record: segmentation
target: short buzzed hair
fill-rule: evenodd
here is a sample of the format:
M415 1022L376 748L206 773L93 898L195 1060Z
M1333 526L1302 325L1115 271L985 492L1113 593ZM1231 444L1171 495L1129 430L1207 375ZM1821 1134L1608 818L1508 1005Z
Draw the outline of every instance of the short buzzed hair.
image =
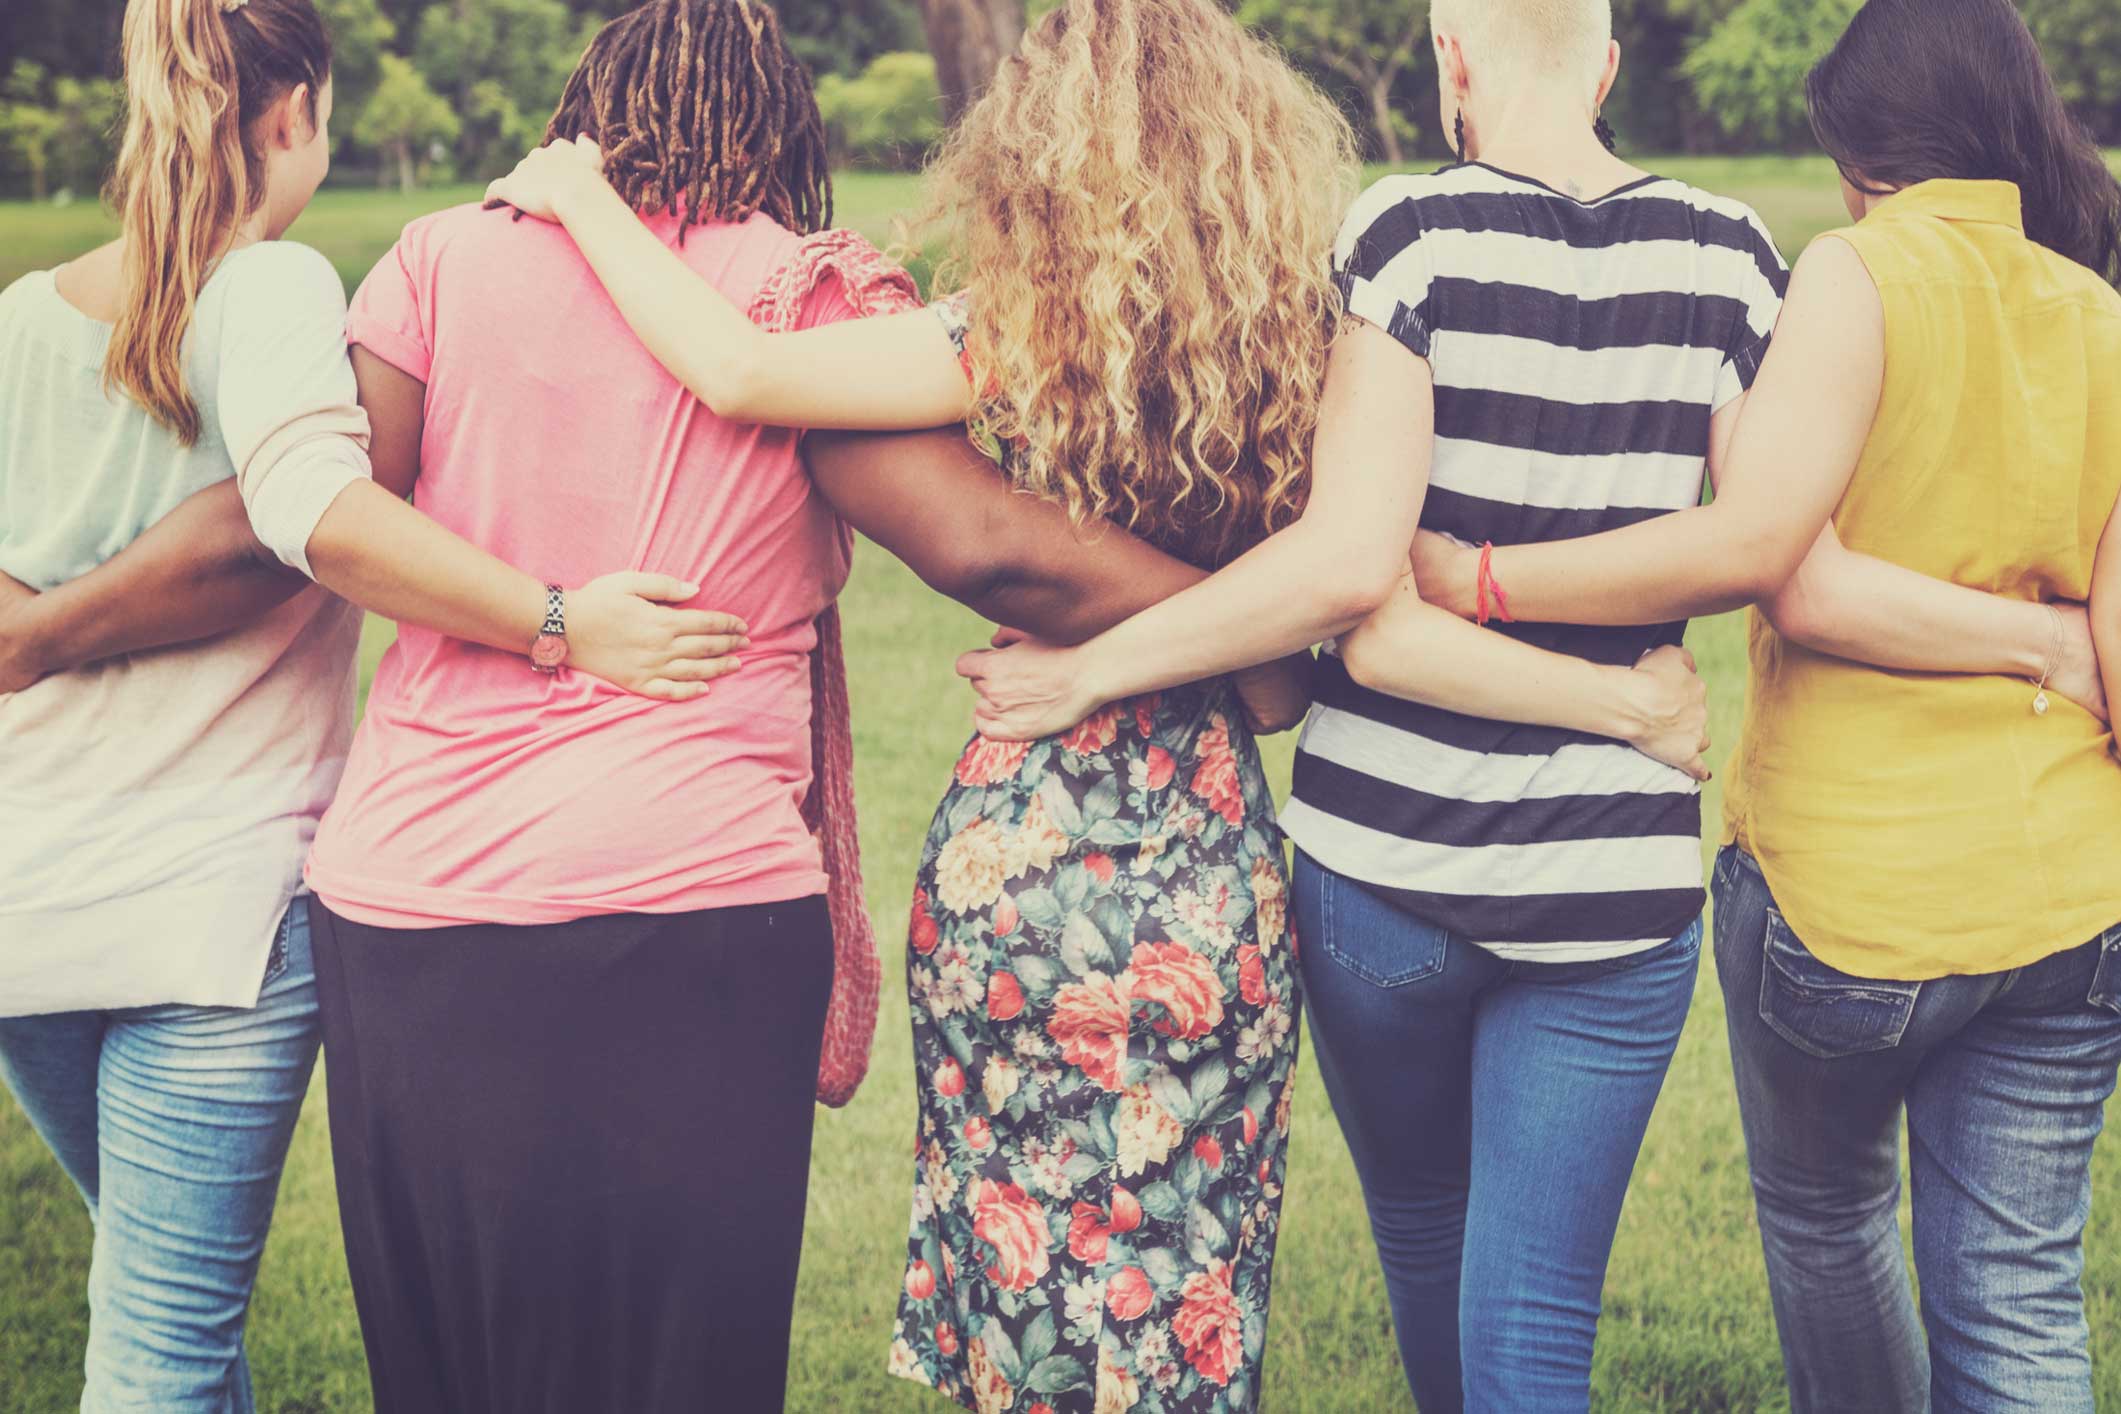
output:
M1612 37L1611 0L1431 0L1432 29L1458 37L1472 66L1498 65L1532 75L1564 76L1594 84L1603 70Z

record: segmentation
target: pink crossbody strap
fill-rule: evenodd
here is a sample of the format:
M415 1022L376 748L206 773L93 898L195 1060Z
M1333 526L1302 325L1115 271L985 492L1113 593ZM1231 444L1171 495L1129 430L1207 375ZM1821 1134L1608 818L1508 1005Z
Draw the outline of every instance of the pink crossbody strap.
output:
M820 1064L817 1098L827 1106L842 1107L852 1099L869 1068L880 1000L881 966L876 937L864 897L854 791L851 721L839 612L835 604L818 617L817 644L811 660L813 782L801 813L820 845L828 882L828 902L835 939L835 967ZM754 323L772 332L792 329L811 294L827 278L838 278L849 303L862 318L919 308L918 288L910 275L853 232L834 229L811 236L761 288L749 312Z

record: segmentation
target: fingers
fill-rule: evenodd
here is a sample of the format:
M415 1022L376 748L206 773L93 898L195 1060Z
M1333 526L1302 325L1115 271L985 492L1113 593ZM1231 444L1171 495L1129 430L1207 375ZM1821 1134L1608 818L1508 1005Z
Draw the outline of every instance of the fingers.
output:
M1695 656L1692 651L1682 645L1678 648L1679 654L1689 672L1698 674L1698 664Z
M990 640L991 648L1002 649L1028 640L1030 635L1022 630L1004 625L997 628Z
M991 650L978 650L965 653L957 659L954 668L956 674L976 684L980 683L986 675L987 664L992 655Z
M604 576L593 582L595 586L633 595L659 603L678 603L697 597L699 589L696 584L667 575L635 571L627 571ZM698 632L743 631L739 624L734 630L705 627L689 630Z
M663 677L646 684L639 689L639 695L657 700L676 702L689 701L705 696L710 690L708 684L703 682L677 682Z
M695 658L684 657L673 660L661 668L661 680L683 683L707 683L739 671L741 664L739 659L731 657Z
M705 635L686 635L673 638L669 646L669 651L673 658L699 660L731 656L750 647L750 639L739 635L709 634Z

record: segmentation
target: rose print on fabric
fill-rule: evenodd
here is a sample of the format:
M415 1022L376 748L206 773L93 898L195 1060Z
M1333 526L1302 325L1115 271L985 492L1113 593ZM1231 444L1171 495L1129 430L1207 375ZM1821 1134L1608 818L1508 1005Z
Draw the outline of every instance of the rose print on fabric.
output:
M920 1086L912 1223L888 1368L973 1410L1023 1414L1206 1414L1256 1410L1288 1132L1300 1000L1282 849L1255 746L1221 689L1190 688L1111 706L1059 738L1011 746L975 739L961 756L931 828L909 917L908 978Z

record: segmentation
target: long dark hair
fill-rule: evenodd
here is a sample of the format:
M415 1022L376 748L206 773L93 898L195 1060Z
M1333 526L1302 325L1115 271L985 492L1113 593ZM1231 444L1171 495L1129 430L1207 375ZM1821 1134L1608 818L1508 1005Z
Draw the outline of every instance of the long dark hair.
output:
M603 26L569 81L547 131L547 141L592 135L604 150L607 175L622 198L636 210L677 212L688 225L710 220L738 221L761 211L794 233L811 234L830 224L832 201L826 136L808 72L788 48L776 12L758 0L652 0Z
M2010 0L1867 0L1835 47L1809 74L1807 92L1814 132L1853 186L1874 194L1936 178L2005 180L2020 187L2028 237L2114 281L2121 280L2121 189L2089 134L2066 110L2034 37Z

